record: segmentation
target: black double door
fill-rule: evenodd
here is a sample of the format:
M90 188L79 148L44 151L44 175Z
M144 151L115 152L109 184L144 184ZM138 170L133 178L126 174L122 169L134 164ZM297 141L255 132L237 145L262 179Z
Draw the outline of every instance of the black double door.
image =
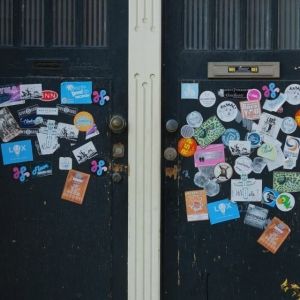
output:
M19 123L17 111L33 105L55 108L61 102L61 82L92 82L92 91L105 90L110 99L104 105L94 104L69 105L70 108L91 113L100 134L86 141L84 132L80 132L78 140L74 143L64 139L60 139L60 148L51 155L39 155L36 146L36 136L18 136L10 142L30 140L33 148L33 161L0 166L1 206L1 270L0 289L1 299L126 299L127 289L127 133L113 134L108 125L113 115L118 114L127 119L127 54L128 40L127 35L128 6L127 1L87 0L82 1L70 0L31 0L13 1L0 0L0 84L4 86L24 84L42 84L43 90L57 91L59 98L52 102L29 99L24 104L7 107ZM59 169L59 157L71 157L73 161L73 169L91 175L82 205L61 199L68 172ZM107 171L103 176L96 176L91 170L91 160L78 164L71 151L92 140L98 154L94 159L106 161ZM49 162L52 166L52 176L37 178L30 177L24 184L13 179L12 167L24 165L29 169L37 162ZM61 113L57 116L47 116L46 119L55 119L56 123L64 123L73 124L74 115ZM113 144L123 144L126 155L113 155ZM117 178L114 182L111 176L116 173Z

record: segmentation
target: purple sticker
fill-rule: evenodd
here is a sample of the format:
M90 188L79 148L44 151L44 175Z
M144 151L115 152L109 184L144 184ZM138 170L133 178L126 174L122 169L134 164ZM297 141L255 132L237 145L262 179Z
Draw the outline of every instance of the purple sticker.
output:
M91 163L91 172L97 175L98 176L102 176L104 172L107 172L108 168L107 169L106 164L104 160L98 160L100 161L93 160Z
M260 101L262 97L262 96L261 92L257 89L250 89L247 94L247 100L250 101Z

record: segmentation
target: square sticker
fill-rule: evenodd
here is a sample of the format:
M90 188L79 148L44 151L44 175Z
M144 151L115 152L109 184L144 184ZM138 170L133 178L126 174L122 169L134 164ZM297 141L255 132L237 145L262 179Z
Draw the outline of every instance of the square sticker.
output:
M197 83L181 83L181 99L198 99L199 93L199 84Z
M215 224L234 219L240 218L240 215L237 204L227 199L222 200L210 203L207 205L210 222L212 225Z
M195 191L189 191L185 192L185 196L186 208L187 218L188 222L195 221L208 220L207 201L206 192L203 190L199 190Z
M4 165L15 164L19 163L24 162L32 161L33 159L32 147L31 140L23 140L21 141L13 142L9 143L1 144L2 156Z
M261 114L261 108L260 101L241 101L240 104L242 116L244 119L253 120L257 120L260 118Z

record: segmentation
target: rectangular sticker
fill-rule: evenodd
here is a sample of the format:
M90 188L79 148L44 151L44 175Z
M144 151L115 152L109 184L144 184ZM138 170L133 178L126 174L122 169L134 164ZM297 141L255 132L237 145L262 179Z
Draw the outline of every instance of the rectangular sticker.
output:
M273 100L266 99L263 106L263 109L272 112L277 112L282 106L286 101L287 99L287 95L281 93L276 99L271 99Z
M92 141L87 143L72 151L78 163L79 164L80 164L98 155L97 151Z
M288 192L286 193L300 192L300 172L281 172L277 171L273 173L273 189L281 193Z
M208 209L209 218L211 225L231 220L240 218L240 215L237 204L227 199L222 200L210 203L207 205Z
M298 159L300 147L300 138L295 137L291 136L288 135L286 138L285 144L283 152L285 157L290 157L295 159L296 160Z
M244 220L244 224L260 229L264 229L265 224L266 225L268 213L269 212L268 209L263 208L258 206L252 205L254 204L249 204L247 210Z
M24 162L32 161L33 159L32 147L31 140L23 140L21 141L13 142L9 143L1 144L2 156L4 165L15 164L19 163Z
M48 107L38 107L37 110L37 115L44 115L57 116L58 114L58 108Z
M251 151L251 142L249 141L236 141L230 140L229 143L229 149L232 155L235 156L249 156Z
M202 149L199 145L194 155L194 159L195 167L214 166L219 163L225 161L224 146L223 144L212 144Z
M21 128L20 136L37 136L35 135L39 132L39 128Z
M75 116L77 114L78 110L76 107L72 108L74 107L64 106L66 105L61 105L57 104L56 107L58 108L58 112L62 114L70 115L71 116Z
M57 133L58 137L68 139L66 140L71 140L75 141L78 139L79 131L74 125L65 123L58 123L57 128Z
M52 169L52 163L50 162L40 162L33 164L31 169L31 173L33 178L36 177L40 177L51 176L53 172Z
M20 87L21 99L24 100L40 100L42 97L42 84L21 84Z
M257 120L260 118L261 114L261 108L260 101L241 101L240 103L241 113L243 118L246 119L253 120Z
M81 82L62 82L61 85L61 103L64 104L91 104L92 102L92 82L90 81L83 81Z
M34 105L32 106L26 107L17 111L19 118L25 117L27 116L36 115L36 110L37 112L38 105Z
M59 169L62 170L71 170L72 168L72 158L70 157L60 157L59 160Z
M4 108L0 109L0 138L1 138L3 142L8 142L10 141L19 135L21 131L18 124L11 113L8 108Z
M257 180L253 178L249 179L249 178L246 180L236 179L232 179L231 182L231 199L232 201L241 202L260 202L262 198L262 180Z
M30 116L21 117L20 119L20 123L22 127L26 128L30 128L37 127L42 125L46 125L47 120L45 119L41 116L34 115L30 115Z
M87 187L89 182L90 176L89 174L84 173L74 170L70 170L67 177L64 188L61 198L64 200L70 201L78 204L82 204L83 202Z
M205 147L217 140L225 131L226 130L222 124L216 116L212 116L203 123L199 128L195 129L194 136L194 137L198 143L201 147Z
M20 90L20 86L18 85L7 85L3 86L0 86L0 107L4 107L22 104L26 103L25 102L25 100L21 100Z
M197 83L181 83L181 99L198 99L199 95L199 84Z
M208 220L207 201L206 192L203 190L199 190L195 191L186 191L185 194L185 198L186 208L187 218L188 222L195 221Z
M265 135L268 135L276 139L280 130L282 123L283 119L267 113L262 113L258 124L257 129L259 131Z
M270 223L260 237L257 242L267 249L272 253L275 254L286 239L290 233L290 229L288 225L287 225L277 217L274 217Z
M285 157L281 148L279 145L280 144L275 144L276 152L276 160L272 160L265 158L265 160L267 163L268 171L270 172L274 170L279 168L284 165L285 159Z

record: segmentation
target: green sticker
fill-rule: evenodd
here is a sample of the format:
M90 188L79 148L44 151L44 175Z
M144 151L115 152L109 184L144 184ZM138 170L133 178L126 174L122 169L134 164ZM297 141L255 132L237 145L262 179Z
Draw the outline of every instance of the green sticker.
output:
M296 192L300 192L300 172L274 172L273 175L273 188L277 191L281 193L285 192L287 193Z
M198 143L201 147L205 147L217 140L225 131L226 130L222 124L216 116L213 116L206 120L199 128L195 129L194 137Z

